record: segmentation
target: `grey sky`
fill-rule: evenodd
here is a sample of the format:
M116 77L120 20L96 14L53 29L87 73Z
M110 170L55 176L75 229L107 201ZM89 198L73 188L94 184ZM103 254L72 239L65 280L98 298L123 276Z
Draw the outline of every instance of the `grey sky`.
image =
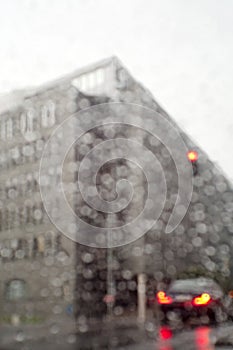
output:
M28 86L37 85L58 77L87 64L112 55L117 55L129 69L134 76L150 89L155 97L167 111L199 144L223 169L233 180L233 163L232 159L233 145L233 24L232 20L233 0L117 0L0 0L0 65L1 69L0 82L0 93Z

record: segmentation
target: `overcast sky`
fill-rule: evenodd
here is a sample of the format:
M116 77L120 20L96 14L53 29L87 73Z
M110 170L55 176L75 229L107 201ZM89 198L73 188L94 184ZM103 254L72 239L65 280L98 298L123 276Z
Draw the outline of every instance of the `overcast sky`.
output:
M233 23L233 0L225 0L88 0L0 0L0 94L16 89L41 84L105 57L116 55L120 58L134 76L150 89L157 100L167 111L225 171L233 180Z

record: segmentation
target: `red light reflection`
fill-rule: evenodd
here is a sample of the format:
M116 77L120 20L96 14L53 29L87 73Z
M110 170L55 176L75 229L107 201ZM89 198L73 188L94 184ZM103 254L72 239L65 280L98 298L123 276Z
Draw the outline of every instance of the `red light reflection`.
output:
M195 330L185 332L185 331L180 333L172 332L171 328L167 326L161 326L158 331L158 341L156 345L156 350L173 350L178 349L176 345L179 345L179 349L183 349L186 344L190 344L192 349L201 350L214 350L214 345L211 344L210 333L211 335L211 330L208 326L196 328Z
M159 334L161 340L165 340L173 338L172 337L172 332L170 328L169 327L163 326L164 327L160 327Z
M173 333L172 335L172 330L167 326L161 326L159 329L159 339L158 346L159 344L158 350L173 350L173 348L170 342L171 338L172 340Z
M196 345L198 350L213 350L214 348L212 344L211 345L210 336L210 332L211 332L210 328L206 327L200 327L202 328L197 328L195 331L195 339Z

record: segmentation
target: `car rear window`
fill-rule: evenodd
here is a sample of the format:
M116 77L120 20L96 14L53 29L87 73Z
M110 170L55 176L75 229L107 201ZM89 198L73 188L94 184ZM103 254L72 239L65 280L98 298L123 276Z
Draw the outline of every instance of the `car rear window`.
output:
M221 292L220 288L213 282L212 281L200 280L181 280L173 282L172 282L169 288L168 289L169 292L177 293L200 293L204 291L216 291Z

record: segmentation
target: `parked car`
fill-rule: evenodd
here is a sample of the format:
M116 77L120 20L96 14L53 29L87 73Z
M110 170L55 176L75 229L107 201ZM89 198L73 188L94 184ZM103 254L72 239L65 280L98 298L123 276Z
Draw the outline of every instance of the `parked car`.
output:
M193 279L186 279L176 280L170 283L166 290L159 290L156 295L156 314L159 320L163 324L167 324L173 322L184 322L188 321L192 323L209 324L213 324L225 321L229 318L232 307L232 298L224 293L222 289L214 280L205 278L195 278Z

